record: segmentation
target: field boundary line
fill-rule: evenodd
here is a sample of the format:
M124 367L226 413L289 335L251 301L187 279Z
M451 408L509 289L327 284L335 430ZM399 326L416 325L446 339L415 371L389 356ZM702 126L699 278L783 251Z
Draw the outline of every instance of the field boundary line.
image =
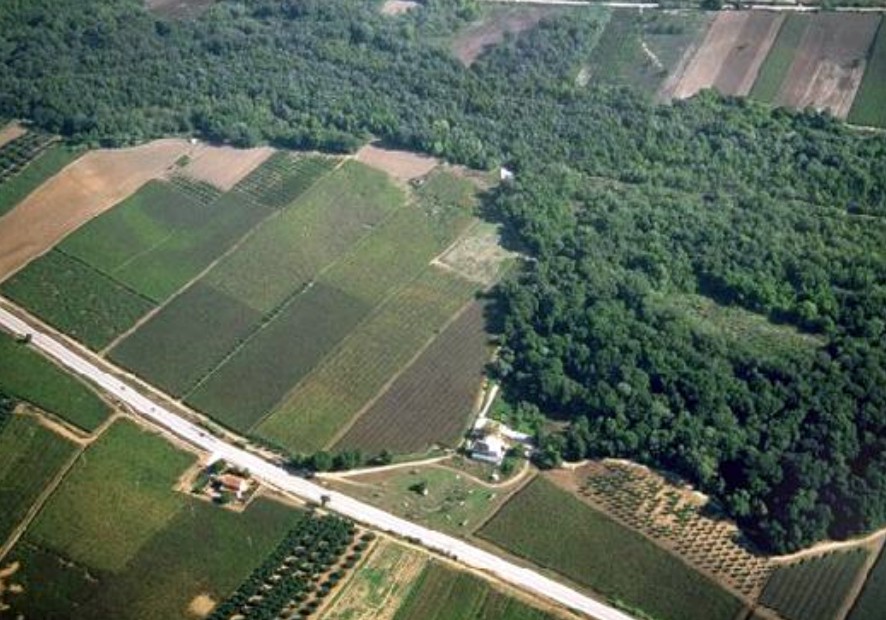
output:
M252 207L268 210L268 215L255 224L228 249L210 262L207 266L192 278L186 282L163 302L152 301L156 306L137 320L133 325L113 339L110 343L97 353L104 358L111 350L136 331L173 301L182 295L239 247L275 216L279 216L286 209L271 209L257 203L250 197L244 195L249 201Z
M877 541L871 541L862 546L868 547L868 556L863 564L851 586L848 590L844 600L834 620L845 620L854 607L864 587L868 580L871 571L880 557L886 542L886 538L882 538Z
M51 496L86 450L89 444L74 444L79 446L59 471L44 487L27 512L7 539L0 548L0 562L9 553L22 537Z
M531 467L527 467L528 474L523 477L513 488L506 490L506 496L496 510L493 511L480 521L468 533L469 538L482 540L497 547L497 545L479 536L478 532L497 516L499 512L534 480L542 474L537 470L533 471ZM556 570L552 572L559 574ZM530 559L530 564L534 564ZM547 570L553 570L546 567ZM508 553L511 552L504 550Z
M377 232L378 228L386 223L408 205L404 204L394 209L354 242L349 249L325 265L313 275L307 285L293 291L275 307L262 315L257 326L237 344L181 396L180 400L184 401L192 395L241 350L245 347L263 331L274 323L285 310L318 282L325 273L336 266L342 261L348 258L366 243ZM386 297L370 310L368 317L374 313L374 309L386 301ZM251 434L258 422L248 428L246 432ZM327 356L323 356L318 362L317 366L322 365ZM282 400L274 404L275 409ZM362 319L357 326L363 323ZM265 415L259 421L264 420Z
M353 414L348 422L338 430L334 436L324 445L324 449L330 449L347 434L357 422L391 387L406 371L416 363L418 359L440 336L446 329L465 313L474 301L468 300L436 330L439 330L425 341L412 357L403 364L380 388L372 398Z

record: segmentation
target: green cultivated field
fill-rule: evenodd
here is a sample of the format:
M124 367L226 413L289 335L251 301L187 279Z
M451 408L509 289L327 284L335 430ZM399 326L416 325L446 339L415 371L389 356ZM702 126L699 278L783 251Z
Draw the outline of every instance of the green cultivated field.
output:
M344 166L322 179L294 203L267 221L239 247L196 283L173 300L139 329L114 348L111 357L177 396L185 394L288 300L306 288L320 272L336 260L402 201L401 193L376 172L354 162Z
M86 620L125 619L192 618L187 607L196 595L205 594L218 601L227 597L274 548L284 535L302 517L300 512L260 497L240 515L205 502L176 495L169 487L165 491L182 506L177 513L131 557L124 568L116 572L101 571L77 557L70 558L26 540L13 549L9 559L21 562L22 568L16 573L15 582L23 585L25 593L10 599L14 610L30 618L69 618L73 608L77 610L76 618ZM100 540L101 531L83 530L84 536Z
M169 183L153 180L132 196L101 217L97 218L80 229L61 244L61 249L158 303L164 301L195 276L270 213L267 209L256 204L241 194L231 192L206 205L198 203Z
M806 16L793 14L788 14L778 33L777 37L760 69L758 76L750 92L750 96L761 101L770 102L774 101L793 61L795 52L810 22Z
M857 599L853 608L847 620L883 620L883 611L886 607L886 551L881 550L879 558L869 574L862 591Z
M262 204L274 208L284 207L292 202L305 191L318 179L336 166L340 160L330 157L308 157L276 151L262 166L238 183L237 188L253 197Z
M863 79L852 105L848 118L849 122L869 126L886 127L886 19L881 19L877 36L871 49Z
M0 286L2 293L57 328L93 349L99 350L132 325L154 306L151 301L80 261L71 257L56 248L12 276Z
M296 450L310 452L323 448L335 435L436 332L474 293L476 285L436 269L428 268L416 279L388 300L341 344L258 428L259 433Z
M25 401L56 415L87 431L93 430L105 420L109 414L109 407L86 385L58 368L43 357L22 344L16 343L12 337L4 332L0 332L0 389L19 400Z
M659 620L732 620L743 606L739 601L707 578L693 570L637 533L620 525L540 476L507 503L480 532L481 536L520 556L553 570L612 599L640 609Z
M556 617L529 606L492 588L490 584L471 574L450 569L437 562L432 562L426 566L395 616L395 620L552 620Z
M137 554L140 548L165 527L182 506L182 498L172 493L171 489L180 473L194 461L193 457L174 448L164 440L127 421L116 423L84 453L35 521L29 533L29 541L73 558L99 570L120 571Z
M44 427L32 416L14 415L0 431L0 515L0 545L6 540L39 496L43 489L62 468L75 452L75 445ZM0 364L4 359L0 353Z
M847 552L836 552L806 560L777 569L767 582L759 599L760 603L775 610L782 616L790 620L831 620L836 617L864 563L867 558L867 552L860 549Z
M56 143L45 150L25 168L17 174L4 180L0 185L0 216L10 210L44 182L77 158L80 153L62 145Z

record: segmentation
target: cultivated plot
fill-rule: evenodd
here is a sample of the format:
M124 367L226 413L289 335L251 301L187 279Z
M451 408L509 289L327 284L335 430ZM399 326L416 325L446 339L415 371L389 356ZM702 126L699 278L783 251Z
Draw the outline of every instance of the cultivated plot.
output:
M134 192L144 183L161 175L191 148L186 140L166 139L127 149L91 151L64 169L26 197L19 205L0 220L0 279L3 279L52 247L62 238L92 218L104 212Z
M877 37L868 55L867 66L865 73L849 113L848 120L853 123L871 126L886 127L886 81L886 19L881 19Z
M686 98L705 88L714 88L725 95L745 95L750 92L762 64L781 26L784 16L776 13L763 11L731 12L720 12L709 28L702 43L681 74L673 77L669 80L670 85L662 95L666 98Z
M760 603L775 610L782 616L790 620L830 620L840 616L838 612L844 603L867 558L868 550L856 549L848 552L834 552L781 567L774 572L765 587L760 597Z
M561 573L576 582L663 620L731 620L743 608L739 600L636 532L622 526L539 476L509 501L480 531L481 536L520 556Z
M46 428L32 415L12 415L8 422L0 430L0 507L0 548L4 544L43 491L74 454L77 446Z
M878 620L882 617L883 611L886 607L886 553L881 549L878 559L869 574L863 588L848 617L849 620Z
M301 512L261 498L253 501L243 513L222 509L206 501L190 498L172 489L184 468L193 461L193 456L176 450L163 438L144 431L129 422L118 422L82 455L21 542L13 550L7 560L21 564L14 578L24 591L9 598L13 613L36 618L67 617L74 608L78 618L97 619L112 617L138 619L188 617L198 608L204 613L233 591L301 518Z
M0 390L20 401L28 402L41 409L57 416L86 431L94 430L109 416L110 408L98 395L85 384L48 361L45 357L33 351L4 332L0 332Z
M0 182L0 216L11 210L29 194L50 178L76 159L80 152L56 142L37 154L35 158L30 160L13 175L7 177Z
M407 453L421 451L433 444L454 446L464 432L474 408L482 382L484 369L491 353L486 332L482 303L474 302L451 324L436 339L378 398L357 420L340 441L336 444L336 448L358 448L367 453L375 453L385 449Z

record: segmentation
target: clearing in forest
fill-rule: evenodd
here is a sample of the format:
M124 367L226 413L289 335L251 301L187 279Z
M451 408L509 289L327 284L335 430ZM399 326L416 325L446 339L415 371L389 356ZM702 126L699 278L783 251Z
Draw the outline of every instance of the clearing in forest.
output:
M784 16L776 13L761 11L735 12L720 12L706 33L703 41L681 75L671 80L671 92L662 95L680 99L689 97L706 88L714 88L725 95L745 95L751 90L760 68L779 30Z
M397 15L405 13L420 6L419 2L412 0L385 0L385 1L381 8L381 12L386 15Z
M134 192L148 180L161 176L180 157L188 153L192 148L187 141L179 139L164 139L136 147L117 150L99 150L88 153L43 184L0 220L0 281L54 246L57 242L89 220L107 210Z
M24 135L28 131L22 125L16 122L11 122L0 128L0 147Z
M545 17L561 11L560 7L540 6L487 6L482 17L476 22L466 27L454 37L451 46L454 54L464 65L469 66L488 48L502 42L507 34L517 34L532 29Z
M795 52L793 60L773 102L777 105L799 108L812 107L819 110L826 109L841 119L847 116L865 71L866 58L878 28L880 16L875 14L824 13L797 17L805 19L806 27Z

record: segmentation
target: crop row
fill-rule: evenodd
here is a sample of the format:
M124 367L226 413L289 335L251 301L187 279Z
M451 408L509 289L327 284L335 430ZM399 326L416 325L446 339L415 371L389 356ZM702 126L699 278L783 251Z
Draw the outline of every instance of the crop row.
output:
M54 140L53 136L40 132L34 132L30 131L0 147L0 183L18 172L27 165L51 144Z
M236 188L269 207L281 208L291 203L296 199L324 174L334 168L337 163L336 159L325 157L302 157L277 151L260 167L237 184Z
M245 618L264 618L291 617L297 614L305 616L318 606L318 600L326 595L344 574L345 570L353 566L367 546L371 535L366 535L342 561L354 539L356 529L353 523L334 516L318 516L310 514L288 533L282 542L230 597L218 606L210 616L211 620L224 620L232 617Z

